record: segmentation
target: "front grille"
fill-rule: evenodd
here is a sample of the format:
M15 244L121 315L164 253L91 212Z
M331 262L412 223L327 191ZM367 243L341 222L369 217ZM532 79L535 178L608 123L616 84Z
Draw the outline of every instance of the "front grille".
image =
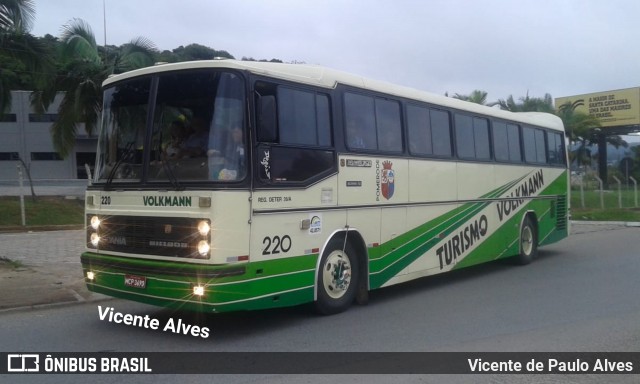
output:
M100 216L101 221L97 232L100 238L97 248L91 244L91 234L95 232L90 225L87 229L87 244L89 248L108 251L159 256L206 259L209 255L203 256L198 253L197 246L201 240L209 241L209 236L201 236L197 229L198 223L204 219L164 217L118 216ZM88 215L87 220L88 224L93 215Z

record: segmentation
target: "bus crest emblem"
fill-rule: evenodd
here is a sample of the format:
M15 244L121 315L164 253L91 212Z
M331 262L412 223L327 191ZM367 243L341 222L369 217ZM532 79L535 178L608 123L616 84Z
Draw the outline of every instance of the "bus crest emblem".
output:
M392 167L392 162L388 161L385 161L382 163L383 167L381 174L381 191L383 196L388 200L393 196L394 192L394 185L395 173Z

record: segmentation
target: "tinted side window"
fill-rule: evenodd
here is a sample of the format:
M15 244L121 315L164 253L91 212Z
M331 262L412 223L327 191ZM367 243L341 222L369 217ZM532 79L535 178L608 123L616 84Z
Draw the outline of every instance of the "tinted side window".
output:
M278 89L278 117L279 125L280 143L285 144L313 145L330 146L331 142L328 101L327 96L305 91L296 90L280 86Z
M451 132L451 127L449 113L445 111L430 109L430 118L432 134L433 150L434 155L452 157Z
M521 157L520 138L520 131L518 125L501 122L493 122L493 141L495 157L496 160L506 162L520 163L522 161Z
M409 149L411 154L418 155L424 155L451 156L451 146L450 123L448 112L414 105L407 105L407 121Z
M326 174L331 171L334 165L334 156L333 151L329 150L294 147L280 146L274 146L269 148L265 147L259 147L258 153L261 158L259 171L262 179L277 183L292 182L294 183L305 182L319 175ZM268 169L264 167L265 162L269 165Z
M488 119L473 117L459 114L455 114L456 132L456 143L458 151L458 156L461 158L487 160L491 158L489 139Z
M413 105L407 105L407 123L410 154L421 155L429 155L433 154L432 135L431 125L429 113L429 109Z
M398 102L381 99L376 98L375 102L376 114L376 122L378 141L378 149L384 151L402 152L402 130L400 112L400 106Z
M377 149L377 136L375 122L375 112L374 99L371 97L350 93L346 93L344 97L344 109L346 129L346 144L351 149Z
M320 94L316 94L316 103L317 135L318 145L323 146L332 146L331 121L330 116L329 97L325 95Z
M546 153L545 138L544 131L537 129L535 130L536 152L536 161L539 163L546 163Z
M551 132L547 132L547 159L550 164L565 164L564 155L564 147L562 138L561 134Z
M511 124L507 124L508 145L509 149L509 160L512 162L522 162L522 157L520 143L520 131L518 125Z
M509 143L507 129L507 124L500 122L493 122L493 143L494 147L495 159L499 161L509 161Z
M524 146L525 162L536 162L535 134L535 130L528 127L523 127L523 138Z
M335 151L331 148L332 144L331 111L329 96L319 91L295 89L275 83L258 81L255 85L256 102L257 156L255 165L260 181L277 184L288 183L294 184L311 183L317 179L335 171ZM269 122L261 124L262 119ZM261 112L267 117L260 117ZM269 98L268 103L262 101Z
M531 163L546 163L546 149L544 133L542 130L528 127L523 127L523 137L525 152L525 161Z
M487 160L491 158L489 139L489 135L488 120L483 118L474 118L473 121L474 138L475 148L475 157L478 159Z
M459 158L475 158L473 127L473 119L469 116L457 114L456 113L455 118L456 140L457 151Z
M402 151L402 130L400 108L399 102L350 93L346 93L344 101L345 107L346 141L347 147L351 149L363 149L396 152Z

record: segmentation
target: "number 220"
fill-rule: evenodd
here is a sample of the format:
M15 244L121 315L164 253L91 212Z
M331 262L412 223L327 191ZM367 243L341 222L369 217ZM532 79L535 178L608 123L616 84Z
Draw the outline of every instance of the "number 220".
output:
M285 235L281 237L279 236L270 237L268 236L264 238L262 243L264 248L262 255L268 255L273 254L286 253L290 250L292 245L292 241L289 235Z

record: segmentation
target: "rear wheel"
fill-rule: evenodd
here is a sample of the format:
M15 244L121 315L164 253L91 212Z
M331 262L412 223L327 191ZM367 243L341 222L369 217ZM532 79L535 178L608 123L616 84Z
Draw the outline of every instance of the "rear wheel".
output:
M317 280L317 295L316 308L319 313L326 315L338 313L348 309L355 298L358 286L359 274L359 269L355 251L350 244L344 244L344 239L336 238L329 242L321 259Z
M521 226L520 233L520 250L519 254L516 258L516 262L521 265L529 264L537 255L537 231L530 216L526 216Z

